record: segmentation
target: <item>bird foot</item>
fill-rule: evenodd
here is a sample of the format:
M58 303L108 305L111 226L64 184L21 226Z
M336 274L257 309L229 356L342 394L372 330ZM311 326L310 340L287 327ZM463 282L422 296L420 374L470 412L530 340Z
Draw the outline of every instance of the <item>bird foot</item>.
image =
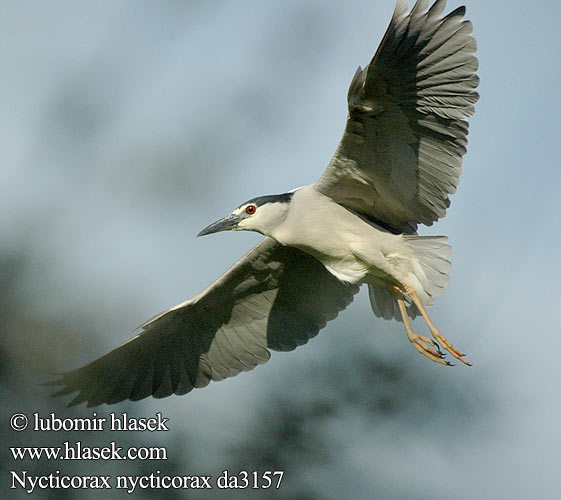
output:
M432 336L443 346L443 348L451 354L457 359L466 365L473 366L466 360L462 358L466 355L465 354L456 349L440 332L436 327L430 328Z
M412 332L408 332L408 337L410 341L413 345L419 352L433 361L444 365L453 366L449 362L444 359L445 355L441 350L439 344L433 340L427 337L422 336L411 331Z

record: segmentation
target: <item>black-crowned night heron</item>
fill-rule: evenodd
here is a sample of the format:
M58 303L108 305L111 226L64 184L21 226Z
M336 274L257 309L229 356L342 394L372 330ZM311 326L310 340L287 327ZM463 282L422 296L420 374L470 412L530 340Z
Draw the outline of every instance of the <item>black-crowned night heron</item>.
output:
M261 232L266 238L203 292L143 323L141 334L92 363L65 374L52 384L65 386L57 395L80 391L70 405L88 402L88 406L189 392L194 388L249 370L269 359L269 349L287 351L305 343L351 302L361 283L367 284L375 316L403 321L409 339L418 351L437 363L447 364L440 346L464 363L463 356L435 327L425 310L447 286L450 248L445 236L416 236L417 224L429 225L444 216L459 180L462 158L466 151L468 128L467 118L473 114L478 84L476 50L471 23L464 20L464 6L443 17L446 0L437 0L428 10L428 0L419 0L409 13L406 0L398 0L391 23L371 63L363 70L358 68L348 91L349 114L344 135L326 171L316 183L282 194L255 198L239 206L231 214L202 230L200 236L226 230L247 230ZM410 320L420 312L435 340L414 333Z

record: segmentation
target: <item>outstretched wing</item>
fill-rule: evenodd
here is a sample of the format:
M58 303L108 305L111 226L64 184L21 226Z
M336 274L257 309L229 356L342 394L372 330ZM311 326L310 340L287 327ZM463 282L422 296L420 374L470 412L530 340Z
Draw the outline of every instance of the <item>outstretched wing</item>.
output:
M281 245L270 238L265 238L213 284L194 298L176 306L141 325L143 331L133 339L86 366L64 374L50 385L64 385L56 395L63 395L79 391L69 407L86 401L89 407L105 403L112 404L126 399L137 400L150 396L160 398L175 394L184 394L196 387L204 387L212 380L220 380L251 369L269 359L269 350L289 351L304 344L351 302L359 287L342 283L329 273L319 261L299 250Z
M343 137L328 167L316 184L318 190L346 207L356 211L395 232L415 232L418 223L429 225L444 216L449 203L448 195L455 192L461 171L462 157L466 152L468 129L467 118L474 113L474 104L479 97L475 90L479 82L477 75L476 43L472 35L472 23L464 20L465 8L461 7L442 18L446 0L438 0L427 10L428 0L419 0L409 13L406 0L398 0L393 17L381 44L369 65L363 70L359 67L351 83L348 95L349 116Z

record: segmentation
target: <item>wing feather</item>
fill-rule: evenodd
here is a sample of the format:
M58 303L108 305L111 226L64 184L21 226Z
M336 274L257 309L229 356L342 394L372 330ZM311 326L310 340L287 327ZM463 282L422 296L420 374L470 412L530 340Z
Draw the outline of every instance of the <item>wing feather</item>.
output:
M318 190L343 205L360 213L394 232L414 233L419 223L429 225L444 216L449 205L449 195L455 192L461 172L462 157L466 152L468 129L467 118L473 114L478 95L475 90L479 82L477 75L476 43L472 35L472 23L464 20L465 8L460 7L443 17L446 1L438 0L429 8L427 0L419 0L408 13L406 1L399 0L389 26L373 59L365 69L358 69L351 83L348 96L349 114L344 135L328 167L316 184Z
M358 287L342 283L329 273L319 261L299 250L281 245L270 238L265 239L208 288L193 298L155 317L142 325L143 331L133 339L95 361L79 369L63 374L61 378L48 384L64 386L56 395L65 395L78 391L70 405L86 402L90 406L115 403L126 399L137 400L152 396L159 398L174 394L184 394L196 387L204 387L212 380L221 380L252 369L270 358L270 350L290 350L304 344L350 303Z

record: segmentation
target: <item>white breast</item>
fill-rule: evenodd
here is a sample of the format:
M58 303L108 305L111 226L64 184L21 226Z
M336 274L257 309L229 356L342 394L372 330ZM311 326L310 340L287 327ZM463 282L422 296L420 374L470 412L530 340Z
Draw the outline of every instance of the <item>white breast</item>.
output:
M283 223L271 235L282 244L296 247L318 258L332 274L343 281L354 283L359 282L366 282L369 274L380 276L392 273L392 268L385 256L398 248L401 237L382 231L332 200L316 191L311 185L295 192L288 215Z

